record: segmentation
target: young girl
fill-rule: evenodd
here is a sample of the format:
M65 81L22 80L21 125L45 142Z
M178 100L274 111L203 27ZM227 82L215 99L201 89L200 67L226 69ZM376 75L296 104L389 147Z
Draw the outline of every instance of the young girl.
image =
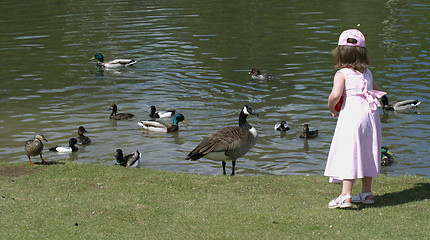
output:
M387 93L378 91L370 70L368 69L369 61L364 35L356 29L345 30L340 36L337 47L332 51L336 62L336 67L341 69L335 74L332 90L328 100L328 105L333 117L339 116L333 138L324 175L330 177L330 182L342 182L343 186L341 195L330 202L328 208L340 208L351 207L353 203L359 203L370 204L374 203L373 196L371 190L372 178L378 176L380 171L381 149L381 135L380 118L377 109L380 105L378 99ZM356 178L362 178L362 192L351 198L352 188ZM336 106L341 101L339 114Z

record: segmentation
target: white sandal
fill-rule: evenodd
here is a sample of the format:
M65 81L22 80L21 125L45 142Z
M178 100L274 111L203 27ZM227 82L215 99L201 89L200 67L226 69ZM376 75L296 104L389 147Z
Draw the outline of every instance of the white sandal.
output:
M366 193L360 193L352 197L351 201L354 203L372 204L374 203L374 200L372 199L365 199L369 196L373 196L372 192L368 192Z
M328 208L334 209L335 208L345 208L353 206L351 202L345 202L346 199L351 199L351 195L347 195L343 196L341 194L338 198L334 199L328 203ZM336 202L337 200L337 204Z

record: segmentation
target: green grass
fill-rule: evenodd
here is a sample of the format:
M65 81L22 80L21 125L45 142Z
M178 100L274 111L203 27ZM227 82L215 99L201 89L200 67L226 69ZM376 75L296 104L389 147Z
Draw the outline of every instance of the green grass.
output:
M353 239L428 239L430 228L430 178L406 176L399 177L381 176L375 179L373 188L376 203L371 206L356 205L350 209L328 209L326 204L340 193L341 186L337 184L329 184L327 178L322 176L210 176L141 169L128 169L121 167L102 165L73 163L31 166L25 163L0 164L0 239L288 239L292 238L307 239ZM361 187L359 181L354 188L355 192Z

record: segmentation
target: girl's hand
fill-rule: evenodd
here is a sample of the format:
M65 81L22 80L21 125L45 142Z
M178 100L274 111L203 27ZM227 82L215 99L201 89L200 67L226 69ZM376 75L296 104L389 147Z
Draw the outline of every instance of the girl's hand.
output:
M331 113L333 117L338 117L339 115L337 112L333 113L334 112Z

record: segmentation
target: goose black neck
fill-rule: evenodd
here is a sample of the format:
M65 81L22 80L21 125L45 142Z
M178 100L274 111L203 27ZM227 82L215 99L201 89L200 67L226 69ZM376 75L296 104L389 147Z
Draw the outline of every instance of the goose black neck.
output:
M248 129L248 130L252 128L252 127L247 121L247 115L242 111L244 110L242 110L239 116L239 125L241 128Z

